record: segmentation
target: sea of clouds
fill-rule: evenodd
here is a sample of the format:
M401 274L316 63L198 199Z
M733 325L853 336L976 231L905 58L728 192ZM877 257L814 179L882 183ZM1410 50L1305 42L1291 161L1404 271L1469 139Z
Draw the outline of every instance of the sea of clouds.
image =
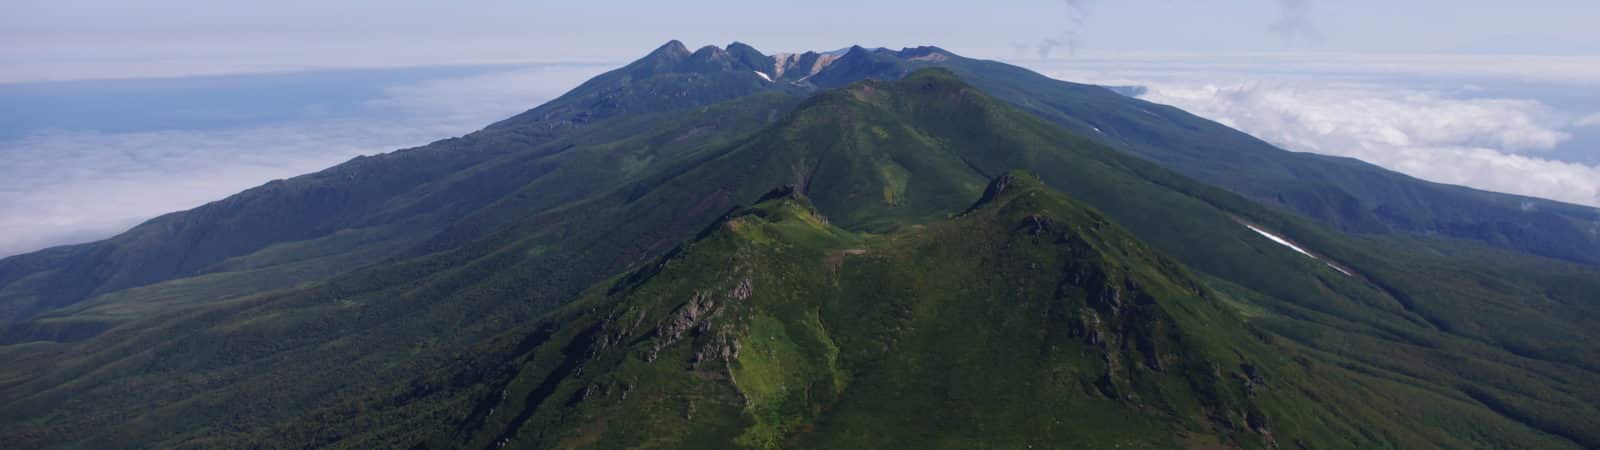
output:
M310 107L303 118L217 129L157 129L122 132L39 130L0 142L0 256L108 237L159 214L191 208L263 183L319 170L358 156L386 152L463 134L547 101L603 70L604 66L562 65L518 67L461 77L423 80L387 86L340 116L330 118Z
M1064 80L1113 85L1137 85L1146 88L1138 98L1177 107L1235 128L1289 150L1352 157L1422 179L1600 207L1600 148L1590 147L1600 140L1578 138L1600 134L1600 101L1562 102L1561 108L1552 105L1554 99L1567 98L1562 93L1593 92L1600 84L1600 57L1489 57L1479 56L1285 57L1253 56L1190 58L1178 56L1087 59L1031 64L1044 73ZM1528 85L1540 86L1539 95L1526 94Z
M1145 86L1142 99L1176 106L1246 132L1290 150L1353 157L1426 180L1600 206L1600 142L1600 93L1600 68L1600 59L1589 57L1398 56L1232 56L1134 55L1017 62L1059 79L1100 84ZM41 129L0 140L0 256L108 237L159 214L191 208L271 180L319 170L357 156L390 151L467 133L554 97L609 67L602 64L521 66L394 83L340 107L331 116L321 107L311 107L299 118L206 129L169 128L115 131Z

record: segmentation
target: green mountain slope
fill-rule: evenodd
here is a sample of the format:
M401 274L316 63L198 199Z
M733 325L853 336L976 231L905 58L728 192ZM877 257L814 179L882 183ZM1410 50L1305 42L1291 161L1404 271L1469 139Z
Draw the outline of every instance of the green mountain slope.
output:
M562 329L533 351L505 389L514 393L482 418L483 434L520 447L597 446L870 448L875 447L1173 446L1208 442L1263 447L1274 435L1260 408L1280 406L1254 397L1267 392L1266 371L1240 357L1270 354L1223 305L1178 267L1135 242L1104 217L1053 194L1028 177L1007 176L998 180L984 204L954 221L884 236L852 233L828 224L803 197L788 190L748 209L736 210L680 252L608 289L597 289L548 320ZM581 359L582 372L563 373L540 360L556 348Z
M1600 264L1600 209L1423 181L1353 159L1285 151L1238 131L1172 107L1129 98L1104 87L1059 81L1018 67L996 62L966 58L936 47L868 50L857 46L838 59L835 64L807 81L819 87L837 87L862 79L894 79L921 68L944 67L994 97L1106 145L1137 155L1192 178L1311 217L1341 230L1372 234L1404 234L1465 239L1534 254L1590 264Z
M1066 262L1150 289L1156 323L1130 318L1104 353L1127 363L1161 355L1138 342L1189 350L1109 382L1111 392L1139 394L1137 401L1095 387L996 391L996 402L961 396L976 409L1009 410L1002 398L1048 394L1104 408L1159 444L1261 446L1268 438L1243 415L1266 417L1273 439L1352 447L1559 447L1600 445L1595 334L1600 276L1594 269L1462 241L1350 235L1185 177L1012 106L947 70L925 70L854 83L800 99L815 84L720 90L695 71L701 62L758 65L750 51L679 51L670 45L604 83L580 88L548 110L568 113L514 117L482 133L512 139L564 120L548 137L495 148L495 156L420 184L398 183L370 223L424 223L408 233L348 227L222 259L200 274L96 295L8 329L11 345L0 345L0 400L0 440L30 447L190 446L202 448L340 446L356 447L487 446L506 438L529 445L588 436L626 441L628 430L667 426L572 399L601 394L621 402L625 385L585 384L591 376L622 383L639 368L631 351L603 352L599 331L583 323L622 323L602 313L649 305L648 318L670 321L672 308L696 303L693 289L732 293L741 284L721 278L741 249L793 248L850 271L817 271L816 259L761 253L750 287L787 300L758 307L738 321L788 343L794 362L750 360L751 367L798 367L804 379L751 373L778 384L739 385L694 371L661 372L657 393L704 398L696 426L663 432L682 442L845 446L863 439L851 426L897 419L819 381L844 373L865 399L891 391L886 386L955 357L938 352L958 336L930 331L960 324L944 313L988 318L1002 326L974 326L967 337L993 336L959 355L1008 365L1007 377L1053 368L1092 369L1094 357L1023 352L1013 344L1072 343L1071 334L1034 336L1063 321L983 309L978 299L1005 299L997 275L1024 274L1019 287L1060 283ZM891 337L908 343L902 365L867 370L875 321L819 331L860 345L817 346L808 320L783 305L813 305L820 323L844 324L899 312L800 296L804 292L898 299L892 308L932 308ZM1069 197L993 216L968 209L995 177L1022 168ZM684 253L672 251L733 208L783 184L793 184L829 225L784 199L745 212L759 235L743 235L715 226ZM1088 248L1042 241L1013 229L1018 214L1046 216L1063 231L1105 222ZM949 445L1022 429L1108 440L1127 437L1021 420L950 435ZM1249 363L1273 387L1253 398L1230 380ZM580 121L583 103L613 101L668 109L628 106L609 117ZM996 374L976 369L962 378L913 386L924 393L971 385ZM694 88L725 93L726 99L683 108L671 99ZM637 270L664 255L698 269L666 275ZM1000 244L1019 246L1018 260L1058 266L1038 273L1007 265ZM894 430L942 432L956 425L906 420ZM765 395L773 407L756 414L739 408L748 395ZM1044 302L1017 313L1089 298L1019 295ZM1249 226L1290 239L1314 257L1278 245ZM670 351L710 349L697 333ZM817 395L798 401L783 392L801 382ZM599 86L655 86L612 97ZM42 263L20 279L47 280L52 270ZM36 292L25 282L9 284L4 292ZM851 50L827 67L852 65ZM920 292L913 281L944 287Z
M428 250L442 247L436 236L447 227L504 225L488 217L512 206L523 211L547 210L611 188L652 162L695 147L716 144L754 130L786 111L796 100L747 72L735 77L720 69L711 72L685 65L698 60L675 41L633 64L605 74L542 106L464 137L444 140L422 147L356 159L320 172L273 182L192 210L161 216L107 241L57 248L0 260L0 326L25 321L45 312L114 291L207 274L265 270L290 284L321 279L415 250L422 241L434 240ZM214 299L256 292L251 290L214 289L205 298ZM691 112L684 111L737 98L742 102Z
M517 448L588 447L751 448L1198 447L1345 447L1471 445L1471 439L1440 439L1414 427L1422 419L1363 404L1368 398L1340 369L1319 367L1252 332L1222 299L1177 264L1138 242L1102 215L1052 192L1025 174L999 177L979 205L956 219L887 235L858 235L830 225L799 194L783 190L751 208L735 210L682 250L606 289L597 289L542 322L550 335L519 358L519 368L504 384L505 396L484 398L466 432L473 444ZM1564 445L1522 430L1498 445ZM438 437L430 446L456 446L459 436Z
M1566 436L1587 436L1596 411L1577 399L1600 396L1585 380L1592 378L1597 354L1590 341L1600 279L1592 269L1569 268L1546 272L1547 279L1532 281L1501 266L1497 269L1447 258L1421 256L1427 245L1391 240L1351 240L1104 147L1001 104L945 73L920 72L895 83L867 83L820 95L783 122L753 138L745 147L699 165L678 188L708 193L745 180L778 180L806 187L820 210L844 226L871 230L876 224L855 217L900 217L913 222L950 214L965 206L956 193L966 186L968 199L977 195L983 179L1011 168L1027 168L1058 189L1099 208L1151 244L1203 272L1242 288L1242 298L1257 298L1272 313L1261 319L1281 327L1284 333L1373 368L1400 373L1422 384L1451 379L1444 388L1464 397L1488 388L1529 408L1509 414ZM1247 229L1245 222L1285 235L1356 274L1347 276L1323 263L1278 246ZM917 167L906 180L893 177L895 166ZM919 161L940 154L944 165ZM746 187L740 195L757 196Z
M1600 263L1600 209L1522 196L1502 194L1420 180L1353 159L1305 153L1288 152L1233 129L1172 107L1129 98L1102 87L1065 82L998 62L962 58L936 48L906 49L897 54L900 59L913 60L918 55L937 53L951 56L907 62L912 68L933 65L948 68L991 95L1104 144L1140 156L1186 176L1310 217L1341 230L1371 234L1402 234L1472 240L1532 254L1595 265Z
M182 301L196 303L230 298L322 279L384 260L441 249L459 243L460 237L503 226L532 212L544 211L610 189L656 159L667 159L677 152L719 144L765 125L771 117L789 109L798 99L782 95L757 96L690 114L654 115L604 122L523 152L506 155L415 185L364 210L354 206L344 187L303 188L325 184L380 182L386 177L346 178L347 172L369 165L362 159L323 172L268 185L192 211L162 217L109 241L57 249L7 260L18 280L0 289L8 320L20 322L43 315L44 320L63 312L95 307L77 303L94 296L129 297L128 288L140 289L132 295L174 288L149 286L176 277L185 292ZM257 236L259 248L237 256L210 255L203 268L180 271L161 269L162 274L135 283L129 273L154 271L185 259L171 253L199 252L206 241L227 241L240 234ZM307 214L306 222L348 220L356 224L322 226L282 243L250 230L277 225L296 227L275 218L256 221L260 216ZM17 342L52 337L47 323L29 323L0 332L0 342ZM392 166L428 166L431 162L403 152L370 169L375 174L396 169ZM308 199L304 203L340 210L329 215L302 210L284 196ZM84 324L92 332L115 324L114 316ZM438 144L411 152L451 152L458 147ZM189 227L170 226L169 221L192 221ZM40 257L54 258L61 266L33 260ZM214 223L197 217L226 217ZM291 204L267 208L262 202ZM191 233L210 237L191 240Z
M1422 182L1352 160L1285 152L1238 132L1172 108L1129 99L1099 87L1056 81L1014 66L965 58L931 46L894 51L854 47L842 53L767 56L743 43L692 52L674 40L632 64L597 77L564 96L465 137L375 157L361 158L322 172L266 185L191 211L164 216L107 241L56 249L0 260L0 324L17 323L94 296L184 277L239 270L229 258L245 258L247 268L295 263L272 272L290 282L312 281L394 256L468 215L486 216L497 202L526 197L531 184L544 184L532 208L550 208L607 189L655 157L607 161L563 156L576 146L621 146L668 114L763 92L797 95L867 79L895 79L919 67L946 67L993 96L1110 146L1136 154L1184 174L1270 204L1283 206L1347 231L1454 237L1577 262L1600 263L1600 214L1590 208ZM742 130L687 125L691 139L736 139ZM570 164L585 176L574 179L535 181ZM615 140L603 144L574 136L587 131L611 135ZM745 121L761 116L731 116L703 124ZM245 293L221 289L213 298Z

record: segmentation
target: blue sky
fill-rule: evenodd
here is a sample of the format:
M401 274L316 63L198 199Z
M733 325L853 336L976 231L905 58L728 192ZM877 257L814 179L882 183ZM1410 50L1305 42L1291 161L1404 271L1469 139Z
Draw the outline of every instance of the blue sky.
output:
M1568 0L1522 1L1224 0L850 1L764 2L704 0L672 1L288 1L266 2L65 0L0 2L0 256L105 237L161 213L189 208L272 179L313 171L348 159L459 135L548 100L602 70L638 57L671 38L694 46L742 41L769 52L835 49L853 44L893 47L935 44L967 56L1000 59L1070 81L1148 86L1147 100L1172 104L1294 150L1355 157L1424 179L1600 206L1600 34L1591 22L1600 16L1600 2Z
M4 78L119 77L138 74L263 70L313 67L559 61L615 61L670 38L718 44L740 39L772 51L836 48L853 44L896 46L936 44L964 54L989 57L1013 56L1017 48L1051 40L1076 42L1080 52L1256 52L1260 51L1393 53L1486 52L1600 54L1600 41L1591 23L1600 15L1600 3L1589 0L1486 1L1482 0L1063 0L963 1L937 0L762 2L721 0L645 1L428 1L406 0L227 2L192 0L140 1L98 0L4 0L0 8L0 64L29 66Z

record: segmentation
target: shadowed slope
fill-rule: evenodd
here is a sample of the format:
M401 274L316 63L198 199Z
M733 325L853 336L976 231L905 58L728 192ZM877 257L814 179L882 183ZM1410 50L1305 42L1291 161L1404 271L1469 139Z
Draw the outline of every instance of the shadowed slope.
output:
M128 442L229 448L259 442L287 446L410 447L422 443L487 445L508 437L532 444L585 398L613 388L567 383L599 370L587 364L605 331L574 320L603 320L577 305L549 315L610 275L654 259L697 233L734 205L792 183L834 225L806 224L826 232L768 236L781 247L837 249L837 244L922 235L917 228L961 231L940 235L918 272L931 283L986 276L959 255L1005 264L982 239L1031 239L1033 235L940 224L968 210L991 178L1018 168L1034 172L1048 185L1101 211L1132 234L1099 235L1106 255L1144 246L1105 237L1132 236L1194 271L1168 271L1162 257L1090 260L1088 267L1115 276L1156 270L1148 286L1199 284L1210 298L1251 315L1255 326L1299 343L1273 344L1329 389L1315 385L1259 405L1275 434L1352 447L1373 441L1397 446L1568 446L1593 441L1593 273L1546 261L1538 282L1561 288L1527 296L1530 279L1502 270L1422 254L1394 263L1387 246L1409 247L1389 241L1367 242L1321 228L1113 150L998 101L943 70L917 71L896 82L866 81L819 94L790 109L792 96L764 93L681 113L611 118L592 132L596 143L557 151L563 161L538 180L473 211L393 260L305 287L155 310L80 342L0 346L0 358L16 362L0 372L0 400L16 406L0 415L0 438L30 446L113 446ZM1107 406L1147 420L1137 431L1181 429L1202 439L1260 443L1235 394L1202 399L1203 387L1224 381L1172 386L1177 378L1205 380L1205 371L1174 370L1140 375L1166 381L1139 388L1131 373L1123 383L1143 398ZM686 442L790 443L794 422L848 431L850 422L893 419L866 417L834 423L773 393L774 414L677 430ZM1230 336L1248 332L1240 327L1203 338L1198 327L1162 324L1124 337L1134 342L1171 332L1196 336L1182 345L1256 346ZM888 286L908 286L911 275L853 258L850 245L837 263L861 269L839 276L862 289L879 286L869 268L883 269ZM1014 356L1017 374L1049 365L1003 342L1064 343L988 328L1004 338L983 350ZM542 166L539 157L453 176L466 189ZM1349 276L1246 229L1241 221L1291 239L1317 256L1346 266ZM140 297L99 300L66 316L147 304ZM1232 373L1235 361L1257 360L1201 348L1198 358ZM1065 262L1055 243L1029 250L1020 261ZM715 383L670 387L710 398L732 394ZM1185 321L1169 306L1188 295L1157 295L1161 317ZM1005 323L1056 324L1053 318L988 316ZM1002 297L1001 281L983 277L991 292L949 301ZM1029 286L1058 282L1065 272L1030 273ZM1347 418L1318 418L1320 405L1344 405ZM1297 377L1261 357L1269 380ZM596 287L612 296L649 277L649 269L612 292L610 282ZM740 410L694 410L686 414L742 418ZM588 191L566 191L553 181L593 181ZM948 342L954 334L904 334L904 339ZM917 357L945 363L936 346L918 347ZM952 428L907 422L905 429L932 433ZM1137 347L1116 357L1131 362L1152 354ZM693 299L682 295L658 300L665 309ZM1201 417L1148 419L1215 408ZM1084 227L1078 213L1055 219ZM745 290L718 283L715 292ZM928 318L949 327L949 315Z

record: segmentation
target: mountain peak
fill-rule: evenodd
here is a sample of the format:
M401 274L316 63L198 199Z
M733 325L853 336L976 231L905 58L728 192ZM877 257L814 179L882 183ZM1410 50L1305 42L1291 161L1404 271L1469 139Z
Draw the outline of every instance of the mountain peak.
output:
M709 58L727 54L727 52L723 49L714 45L706 45L696 50L691 56L697 58Z
M810 78L811 83L819 87L833 88L847 85L857 80L870 79L887 80L899 78L909 72L906 62L891 52L883 52L872 50L857 45L851 47L842 55L828 62L825 67L820 67Z
M770 190L757 199L755 203L742 210L774 218L786 215L801 215L825 222L817 208L803 192L800 186L793 184L788 184ZM733 215L740 215L736 211Z
M1024 192L1045 189L1044 184L1033 174L1020 170L1012 170L994 178L989 184L981 198L970 209L977 209L994 202L1002 198L1014 196Z
M789 199L794 200L803 198L803 194L799 190L797 185L789 184L774 189L761 196L756 202L759 203L770 201Z
M659 73L695 72L703 73L723 71L756 72L765 79L826 88L840 87L861 79L895 79L909 72L910 64L920 61L944 61L957 56L939 48L930 46L907 47L897 51L879 47L870 48L858 44L827 52L781 53L768 55L748 44L736 40L723 47L707 45L692 51L679 40L670 40L631 66L636 79Z
M742 68L752 70L773 78L777 78L777 59L763 53L749 45L736 41L726 45L726 53Z
M915 61L918 60L941 61L946 60L954 55L947 50L934 46L919 46L917 47L908 47L896 52L897 56Z
M691 54L683 43L677 40L671 40L656 49L642 58L631 63L622 69L636 78L644 78L656 73L674 71L690 58Z
M696 50L689 58L689 62L685 69L692 72L717 72L731 70L734 65L727 52L721 48L713 45L706 45Z
M655 50L650 53L647 57L660 56L687 56L691 54L685 44L678 40L673 39L660 46Z

